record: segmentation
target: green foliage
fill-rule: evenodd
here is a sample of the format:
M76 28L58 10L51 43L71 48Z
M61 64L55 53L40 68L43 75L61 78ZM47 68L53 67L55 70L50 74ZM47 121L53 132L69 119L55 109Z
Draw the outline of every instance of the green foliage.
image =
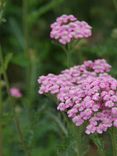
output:
M53 9L64 1L65 0L56 0L58 1L54 0L51 0L51 2L49 2L37 10L34 11L29 14L28 19L29 25L33 26L32 25L36 23L34 22L38 22L36 21L40 18L39 17L45 14L49 11Z
M6 1L2 0L0 2L0 24L3 22L5 22L5 18L4 20L3 16L5 4L5 2Z
M96 134L93 135L89 137L91 138L91 139L97 147L98 151L100 155L101 156L106 156L105 149L104 141L103 137Z
M8 53L5 57L3 61L1 58L0 65L0 74L3 74L4 69L6 71L11 60L13 55L12 53ZM2 50L0 47L0 54ZM1 54L0 57L2 58Z
M59 113L56 109L57 102L51 97L38 95L38 89L37 78L41 75L51 73L57 73L66 68L66 55L62 48L52 42L49 37L50 25L55 19L57 17L63 14L74 14L81 20L86 20L91 26L92 24L93 36L88 40L81 40L79 44L74 43L74 50L71 54L71 65L79 64L88 59L105 58L112 66L112 75L117 77L117 33L117 5L116 0L111 1L103 0L76 0L72 1L68 0L24 0L20 1L16 0L0 0L0 45L2 46L3 58L3 62L0 55L0 122L0 128L2 127L3 143L3 148L4 156L25 156L25 152L18 135L13 113L11 111L11 106L10 99L7 93L5 80L2 72L5 72L9 79L10 86L18 86L21 90L24 96L20 99L15 99L15 104L14 106L15 112L18 117L23 135L24 142L30 151L32 156L85 156L88 150L90 156L93 155L89 152L93 149L92 141L96 146L100 155L105 156L104 149L107 145L103 141L103 137L96 135L90 136L90 139L85 135L83 127L75 127L67 117L66 114ZM112 151L110 150L109 156L112 155Z

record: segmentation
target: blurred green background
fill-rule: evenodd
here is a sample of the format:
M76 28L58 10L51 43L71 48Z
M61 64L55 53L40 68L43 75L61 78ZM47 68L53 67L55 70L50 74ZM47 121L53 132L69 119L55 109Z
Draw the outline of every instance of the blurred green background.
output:
M62 121L63 119L62 114L56 111L56 102L50 97L42 96L38 95L38 85L37 80L40 75L45 75L49 73L57 73L66 68L66 56L63 50L51 40L49 36L50 30L50 24L55 21L56 17L60 16L63 14L73 14L80 20L86 20L92 27L93 34L91 38L87 40L83 40L80 45L76 47L71 59L72 59L72 65L81 64L85 60L90 59L105 58L112 66L112 75L117 77L117 6L117 0L44 0L7 0L5 9L4 10L4 17L7 21L0 25L0 43L5 57L9 53L13 53L13 56L7 70L10 86L17 86L23 91L23 97L16 101L16 111L18 114L21 122L21 126L23 131L25 140L33 156L75 156L73 148L76 143L74 137L77 138L77 133L68 132L64 123ZM18 139L15 126L9 117L9 105L5 92L4 94L5 112L3 116L3 132L4 156L23 156L25 155ZM95 153L95 146L90 142L90 143ZM67 137L67 133L71 134Z

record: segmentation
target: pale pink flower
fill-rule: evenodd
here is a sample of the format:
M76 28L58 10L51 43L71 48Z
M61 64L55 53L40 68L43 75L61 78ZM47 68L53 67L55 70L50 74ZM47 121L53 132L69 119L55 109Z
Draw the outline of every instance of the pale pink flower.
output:
M68 44L69 43L73 40L79 40L77 39L87 38L91 36L92 34L92 27L88 25L88 23L84 21L79 21L75 16L71 15L63 15L59 17L58 17L54 23L52 24L51 25L51 29L50 36L51 38L56 40L60 43L64 45Z
M88 134L97 133L101 134L106 131L112 126L117 127L117 80L108 74L109 70L110 72L111 66L103 59L97 59L99 60L91 61L85 61L84 64L67 69L61 72L61 73L57 75L51 74L46 75L48 76L41 76L38 80L38 81L41 85L39 92L39 93L43 94L47 93L54 94L59 102L57 109L58 110L66 112L69 118L78 126L82 125L85 121L87 123L86 130L85 132Z
M10 88L10 95L14 97L18 98L22 97L22 94L19 88L15 87L11 87L13 88Z

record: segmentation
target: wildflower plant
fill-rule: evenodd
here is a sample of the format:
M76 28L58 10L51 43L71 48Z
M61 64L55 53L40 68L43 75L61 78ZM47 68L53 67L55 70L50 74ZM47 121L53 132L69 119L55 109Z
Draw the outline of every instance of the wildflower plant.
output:
M50 94L54 95L59 103L56 109L67 114L68 118L70 118L75 125L80 128L83 124L85 128L81 130L88 135L93 134L95 135L104 133L108 130L110 130L112 135L113 155L116 156L117 148L113 142L116 135L115 130L117 127L117 80L110 75L109 73L111 69L111 65L108 64L105 59L98 59L93 61L89 60L85 61L82 65L78 65L74 66L62 71L57 75L53 74L49 74L46 76L40 76L37 82L41 85L39 90L39 94ZM69 44L75 40L79 40L83 38L87 38L91 36L92 32L92 27L88 25L85 21L81 21L77 20L77 18L72 15L63 15L58 17L55 22L51 26L50 37L55 40L61 44L65 46L69 46ZM96 143L99 138L95 138L97 139L93 139L96 145ZM105 151L100 152L103 156L105 155ZM99 150L102 151L102 148L99 147ZM70 52L66 50L66 54ZM101 141L100 142L101 145Z
M112 75L117 76L116 68L116 41L117 37L116 28L114 20L116 20L111 3L115 4L116 9L117 9L115 0L104 5L104 11L102 4L106 3L100 2L101 6L101 10L96 3L89 5L89 2L85 1L81 3L77 1L53 0L40 1L34 0L12 1L0 0L0 29L1 27L0 38L0 156L6 155L39 156L87 156L91 155L104 156L117 156L117 81ZM87 14L86 16L91 22L95 30L96 37L92 37L92 26L85 21L81 20L73 15L69 15L65 14L57 18L50 26L50 41L61 47L67 56L63 62L64 53L58 53L59 47L55 50L45 37L48 33L47 26L50 21L53 12L53 17L62 12L76 12L75 8L81 10L81 16L85 16L85 10ZM51 68L51 71L59 71L62 64L63 65L62 70L56 74L51 73L44 75L41 73L47 73ZM109 28L113 28L112 34L107 39L106 36L110 33ZM43 75L38 78L38 85L36 82L38 74L39 75ZM89 43L88 47L84 47L85 43ZM91 41L87 42L90 38L91 36ZM100 19L97 23L95 20ZM53 61L51 61L51 57L53 57ZM38 93L40 94L40 98L38 97ZM52 100L48 100L50 96ZM48 66L43 64L48 63ZM37 94L38 87L39 85L39 90ZM100 23L102 27L100 30ZM59 66L56 66L58 62ZM91 58L96 58L92 60Z

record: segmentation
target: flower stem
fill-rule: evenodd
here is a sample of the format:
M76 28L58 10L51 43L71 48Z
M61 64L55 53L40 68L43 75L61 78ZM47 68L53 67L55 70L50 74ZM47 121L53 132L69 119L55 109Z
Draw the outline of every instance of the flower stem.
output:
M3 112L3 107L2 94L2 85L0 83L0 156L3 156L3 139L2 126L1 120ZM1 74L0 76L0 81L1 79Z
M3 146L2 133L2 126L0 122L0 156L3 156Z
M66 54L66 64L68 68L71 66L71 49L69 45L67 47L61 46L64 51Z
M69 51L66 53L67 57L67 67L69 68L71 64L70 61L70 52Z
M37 63L36 53L35 50L31 49L30 46L30 29L28 20L29 2L28 0L23 0L22 13L23 26L24 38L24 52L25 56L29 61L28 68L26 70L26 81L27 87L25 87L29 90L27 90L29 102L31 105L32 100L33 102L34 95L34 91L36 79Z
M23 8L22 13L23 11L22 15L23 19L23 24L24 38L24 52L26 57L29 57L29 44L28 46L29 42L28 40L29 38L28 33L29 35L28 28L28 20L27 22L28 16L28 4L27 0L23 0L23 5L22 10Z
M113 156L117 156L117 130L114 126L111 131L111 138L113 151Z
M116 10L117 12L117 0L113 0L113 3Z
M84 132L84 127L83 126L77 127L73 124L69 122L68 126L67 129L68 127L68 132L69 134L67 135L72 135L73 139L74 137L75 143L74 150L76 154L76 156L83 156L84 154L84 148L86 151L86 147L85 147L87 142L84 137L83 132L84 134L83 130Z
M8 78L6 72L6 70L4 68L4 61L2 53L2 49L0 47L0 55L1 63L3 67L3 75L6 85L7 93L9 97L11 105L12 111L14 118L15 124L17 129L18 135L19 133L19 138L22 145L23 149L25 152L26 156L31 156L31 155L30 151L29 151L27 146L25 142L24 136L22 130L18 116L16 115L14 101L12 97L10 95L10 88Z
M30 65L31 67L30 63L30 59L29 46L29 35L28 20L28 1L27 0L23 0L22 3L22 23L23 27L24 41L24 56L25 56L28 61L29 59L29 63L27 68L26 69L26 76L25 74L26 78L26 80L25 78L26 82L26 87L24 88L29 88L30 82ZM28 93L28 90L27 91Z
M84 152L82 149L83 140L82 137L82 131L83 131L82 127L83 126L79 127L78 128L77 134L78 132L77 137L77 156L83 156L83 152Z
M67 66L70 67L71 65L71 55L72 49L70 45L68 45L67 52Z

